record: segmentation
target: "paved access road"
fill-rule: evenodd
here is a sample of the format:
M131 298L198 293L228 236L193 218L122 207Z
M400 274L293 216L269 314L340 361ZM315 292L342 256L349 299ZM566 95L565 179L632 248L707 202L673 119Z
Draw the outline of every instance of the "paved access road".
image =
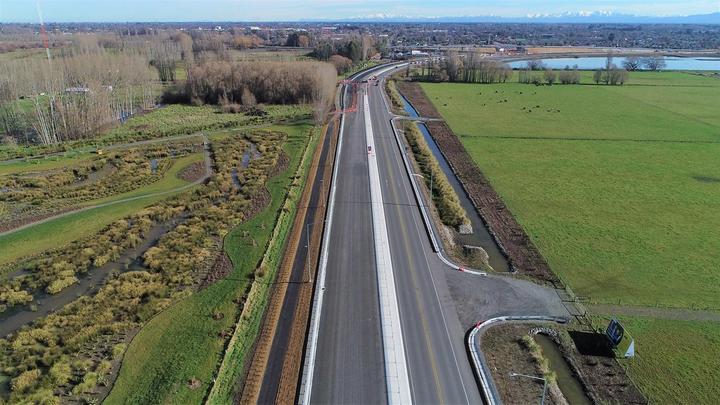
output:
M454 404L482 402L464 347L464 330L461 326L445 278L446 266L433 252L421 218L390 122L391 117L380 86L359 83L358 111L346 114L342 134L342 145L337 163L336 199L329 236L327 270L310 399L311 403L351 403L374 404L387 402L387 392L373 226L373 216L370 203L370 190L366 133L366 118L371 121L380 180L394 277L412 398L413 403L441 403ZM369 116L363 107L363 94L368 96ZM372 75L372 71L356 78L359 82Z

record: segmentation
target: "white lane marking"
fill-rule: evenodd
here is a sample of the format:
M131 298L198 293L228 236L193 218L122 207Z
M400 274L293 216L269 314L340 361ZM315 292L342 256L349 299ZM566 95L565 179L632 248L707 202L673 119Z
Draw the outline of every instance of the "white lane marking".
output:
M375 250L381 318L388 401L391 404L412 404L412 399L400 317L388 237L386 220L375 146L368 97L366 93L363 97L366 140L369 150L374 151L368 155L368 165L373 223Z
M425 261L427 270L430 277L437 302L450 348L453 355L453 359L456 367L466 401L466 403L470 403L464 380L463 375L460 369L452 339L449 331L443 307L439 296L434 278L425 249L423 248L423 257ZM422 240L423 237L415 215L411 215L419 240ZM407 185L404 181L401 182L407 198L408 196L412 201L413 197ZM398 169L402 172L403 168L398 158L397 154L393 152L394 159ZM402 144L397 145L403 150L402 149ZM389 125L393 125L392 120ZM396 142L400 139L396 137Z
M326 215L326 226L322 241L321 255L312 313L310 323L310 327L308 335L308 347L304 361L303 371L299 396L298 403L302 405L309 405L311 400L313 380L323 302L325 291L325 283L329 249L328 249L332 227L336 193L336 187L339 168L339 158L341 153L343 142L343 134L345 122L345 114L341 115L339 134L335 157L333 171L330 187L330 198ZM341 91L345 92L345 88Z

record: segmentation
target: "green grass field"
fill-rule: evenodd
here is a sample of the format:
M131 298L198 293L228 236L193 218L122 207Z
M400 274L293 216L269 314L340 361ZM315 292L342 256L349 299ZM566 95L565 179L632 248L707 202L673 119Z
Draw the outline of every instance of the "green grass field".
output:
M287 132L289 137L284 149L290 158L290 165L284 173L269 180L268 187L272 197L271 205L251 220L240 225L228 234L224 242L225 249L233 263L233 271L227 278L218 281L206 289L187 298L161 313L148 323L134 339L125 356L119 377L106 403L201 403L221 359L224 341L217 336L219 332L233 327L237 313L241 308L231 301L243 294L250 280L248 276L252 273L263 254L273 228L273 224L283 201L283 197L299 163L304 145L307 141L310 124L300 125L274 126L269 129ZM192 378L198 378L203 384L200 388L193 390L188 387L187 381ZM225 314L222 320L214 320L210 317L215 311ZM250 237L242 237L244 231L249 232Z
M48 249L60 247L73 241L95 233L114 221L129 215L153 203L169 197L173 193L168 193L110 205L72 214L46 222L0 237L0 265L8 263L22 257L33 255ZM203 153L196 153L178 159L167 171L161 180L133 191L101 199L89 201L84 204L88 206L120 200L127 198L153 194L173 190L187 183L176 176L184 168L193 163L203 159Z
M633 73L630 86L597 86L593 85L573 86L539 86L511 83L493 85L441 84L424 84L423 88L458 135L495 137L607 139L720 142L720 116L717 112L717 104L720 100L720 80L679 73L662 74L661 79L656 79L653 73ZM636 82L661 83L664 79L672 83L695 83L689 86L632 84Z
M76 153L68 153L68 156L56 156L24 161L20 161L9 163L0 163L0 176L3 175L45 171L55 169L63 168L80 164L97 156L93 154L87 153L80 155Z
M679 72L655 73L631 73L630 85L619 87L589 85L571 86L538 86L510 83L493 85L427 84L421 85L553 268L577 294L602 303L685 308L720 308L720 199L720 165L716 164L720 149L720 81ZM638 344L639 357L625 362L637 384L657 403L712 403L717 397L720 336L720 324L707 322L683 322L627 317L621 319Z
M720 81L679 73L661 75L670 86L536 86L511 83L494 85L423 84L424 89L556 271L576 292L598 302L688 307L692 305L720 308L720 256L709 253L720 250L720 167L715 162L720 149L720 114L713 113L720 100ZM654 73L633 73L631 81L654 81ZM544 106L528 114L521 109L530 104ZM693 87L678 86L676 82L693 81ZM696 109L688 108L694 93ZM547 109L562 111L548 114ZM708 87L695 87L705 82Z
M720 381L720 375L717 371L720 357L720 324L715 322L657 320L651 318L629 317L620 317L621 322L629 330L636 342L636 358L621 361L629 368L634 379L657 404L707 404L716 403Z

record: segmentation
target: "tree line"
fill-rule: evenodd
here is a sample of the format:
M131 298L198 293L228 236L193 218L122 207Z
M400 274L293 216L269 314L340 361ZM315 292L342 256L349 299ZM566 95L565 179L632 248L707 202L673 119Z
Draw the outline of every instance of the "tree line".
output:
M155 98L153 87L158 79L144 54L132 51L118 52L79 53L74 55L52 59L20 59L0 64L0 130L20 140L29 140L28 128L32 129L32 136L39 144L50 144L88 137L100 126L123 119L138 110L152 106Z
M312 57L322 61L329 61L335 54L351 60L354 63L365 61L377 52L382 52L386 47L385 42L377 42L371 37L367 35L360 35L344 41L336 41L324 40L316 44L311 54Z
M209 104L218 105L237 104L248 107L253 106L257 103L280 104L312 104L317 118L321 119L333 104L337 76L335 69L329 63L315 62L238 62L213 61L195 65L188 70L188 76L184 89L184 96L194 104Z
M469 53L466 57L462 57L456 52L452 51L447 53L446 57L442 59L437 59L433 58L422 63L420 71L416 72L415 80L439 82L447 81L452 82L475 83L483 83L487 84L494 83L505 82L512 76L512 70L509 65L499 62L485 59L481 54L474 52Z

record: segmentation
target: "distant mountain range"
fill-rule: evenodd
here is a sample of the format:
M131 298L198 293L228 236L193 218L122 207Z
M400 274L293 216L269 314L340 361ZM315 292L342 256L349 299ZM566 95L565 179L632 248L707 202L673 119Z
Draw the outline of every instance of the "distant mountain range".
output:
M683 16L644 16L607 12L570 12L558 14L535 14L522 17L480 16L430 17L404 16L383 14L379 14L341 19L325 20L323 21L350 22L389 22L420 23L587 23L668 24L720 24L720 12L708 14Z

